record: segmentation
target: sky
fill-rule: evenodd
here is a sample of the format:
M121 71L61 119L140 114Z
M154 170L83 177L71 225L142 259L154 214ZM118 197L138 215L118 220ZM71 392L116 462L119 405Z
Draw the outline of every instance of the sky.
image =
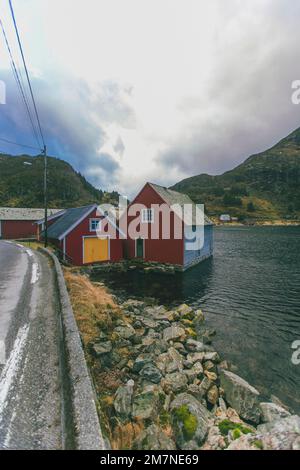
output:
M69 162L98 188L118 191L131 198L147 181L169 186L187 177L202 173L219 174L234 167L250 155L266 149L300 126L300 107L291 102L292 82L300 79L300 3L293 0L28 0L13 0L13 3L49 155L57 156ZM35 145L29 121L11 71L8 55L2 36L0 36L0 80L6 85L6 105L0 105L0 137L30 145ZM0 13L15 59L21 65L7 0L0 0ZM23 149L0 142L0 151L15 154L24 153Z

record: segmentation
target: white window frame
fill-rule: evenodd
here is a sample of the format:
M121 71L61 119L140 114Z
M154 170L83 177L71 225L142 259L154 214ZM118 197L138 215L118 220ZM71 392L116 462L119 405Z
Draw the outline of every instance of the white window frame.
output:
M142 219L142 223L154 223L154 209L150 208L146 208L148 209L142 209L142 215L141 213ZM149 218L149 214L151 214L151 217L149 221Z
M101 219L97 218L90 218L89 221L89 231L92 232L96 232L99 227L100 230L100 227ZM92 224L95 222L97 222L97 228L92 228Z

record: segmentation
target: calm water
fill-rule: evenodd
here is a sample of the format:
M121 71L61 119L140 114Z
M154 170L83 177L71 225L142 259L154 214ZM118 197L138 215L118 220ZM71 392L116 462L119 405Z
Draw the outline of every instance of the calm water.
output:
M157 275L145 275L135 272L126 274L110 275L106 280L115 293L123 297L156 297L161 304L170 305L185 302L196 307L201 307L206 315L208 325L218 330L214 344L223 357L233 362L238 368L237 372L266 395L273 393L300 413L300 366L293 365L291 361L292 350L291 345L296 339L300 340L300 227L270 227L230 228L215 228L215 246L214 257L186 272L175 276Z

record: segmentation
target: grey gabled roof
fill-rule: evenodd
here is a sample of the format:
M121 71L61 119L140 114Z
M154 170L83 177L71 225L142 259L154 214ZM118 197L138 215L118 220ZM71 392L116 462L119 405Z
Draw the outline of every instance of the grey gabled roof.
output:
M44 208L18 208L4 207L0 207L0 220L19 220L36 221L41 219L44 215ZM62 210L63 209L48 209L48 215L49 217L53 215Z
M186 204L193 208L190 219L190 223L185 221L188 225L196 225L196 205L188 195L184 194L156 184L148 183L159 195L169 206L178 205L182 207ZM212 221L204 214L204 225L213 225Z
M56 239L60 239L65 233L69 231L73 228L94 209L98 206L95 204L81 207L67 209L65 213L55 222L48 228L48 238Z

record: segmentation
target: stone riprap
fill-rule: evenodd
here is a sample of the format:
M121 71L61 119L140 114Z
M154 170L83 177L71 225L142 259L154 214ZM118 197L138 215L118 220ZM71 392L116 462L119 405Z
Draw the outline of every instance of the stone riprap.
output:
M130 444L124 444L124 448L151 450L165 450L180 449L184 450L263 449L299 449L300 432L299 423L300 418L291 415L288 411L276 404L262 399L259 392L242 378L231 371L229 363L223 360L211 344L215 331L206 327L203 312L184 304L168 311L164 306L148 305L142 301L131 299L120 305L120 314L117 320L90 345L98 368L109 373L116 373L120 384L109 396L99 398L106 404L102 408L106 414L112 439L119 443L118 434L138 429ZM272 431L275 437L271 437Z

